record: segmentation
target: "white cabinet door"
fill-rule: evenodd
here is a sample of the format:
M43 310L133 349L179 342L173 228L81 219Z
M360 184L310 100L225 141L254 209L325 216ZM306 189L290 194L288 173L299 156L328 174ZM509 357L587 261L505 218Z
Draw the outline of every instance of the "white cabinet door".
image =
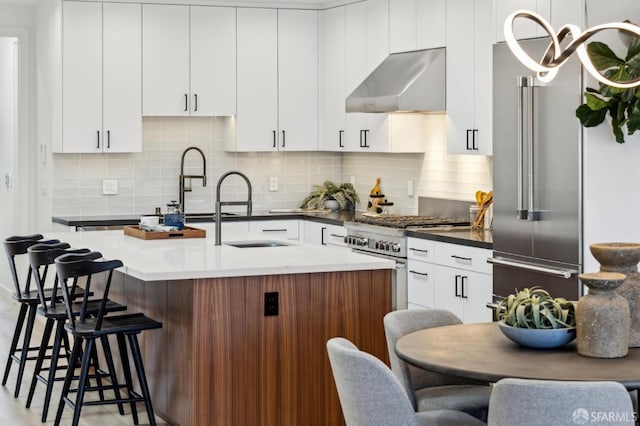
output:
M452 312L464 321L464 315L463 306L461 302L462 292L462 283L461 274L459 270L438 265L434 266L434 306L440 309L448 310Z
M430 263L409 259L407 265L408 276L407 283L408 287L407 294L407 300L409 304L424 307L435 308L435 286L434 265Z
M102 128L102 3L63 2L62 60L63 74L62 152L102 152L103 137Z
M143 4L143 115L158 116L171 116L188 115L190 107L189 90L189 6Z
M237 13L237 101L236 136L230 148L236 151L277 151L278 137L277 133L278 125L278 87L277 48L278 44L277 33L277 10L271 9L238 8Z
M346 49L346 7L337 7L329 9L320 12L320 91L320 133L319 150L335 151L344 150L345 146L344 142L346 119L345 107Z
M103 152L140 152L142 148L142 47L141 4L109 3L103 3L103 80L102 84L103 96Z
M446 46L446 0L389 0L389 47L390 53L404 52Z
M477 154L490 155L492 151L492 81L491 77L492 61L491 30L491 0L447 0L447 77L446 81L447 95L447 136L448 152L452 154Z
M318 12L313 10L278 10L277 22L278 44L278 125L279 150L294 151L318 151L318 145Z
M507 17L517 10L526 10L538 12L538 3L544 2L548 4L550 0L494 0L495 21L494 40L496 42L504 41L504 23ZM538 29L536 24L531 21L523 19L519 19L515 20L514 33L517 39L525 39L538 37ZM543 16L548 20L548 14Z
M236 111L236 8L226 7L191 6L190 13L190 97L191 115L221 116L228 115L235 115Z
M336 247L343 247L346 249L350 250L344 241L346 234L346 229L342 226L335 225L311 221L306 220L302 221L303 229L303 238L305 243L333 246Z
M463 319L465 323L490 322L493 320L493 311L485 305L493 300L492 296L493 284L491 275L468 271L461 274L464 279L464 297L461 297L461 302L463 306L464 317Z
M62 144L61 152L72 153L107 152L135 152L141 150L141 27L140 4L63 2L62 42L63 47Z

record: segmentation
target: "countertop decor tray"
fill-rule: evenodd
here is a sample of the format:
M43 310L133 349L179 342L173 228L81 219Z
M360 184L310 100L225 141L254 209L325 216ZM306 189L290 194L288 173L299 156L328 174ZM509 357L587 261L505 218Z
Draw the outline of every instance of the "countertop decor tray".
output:
M137 226L124 226L124 234L134 237L147 240L178 238L201 238L206 237L206 232L204 229L194 228L186 226L181 230L169 231L165 232L161 231L148 231L142 230Z

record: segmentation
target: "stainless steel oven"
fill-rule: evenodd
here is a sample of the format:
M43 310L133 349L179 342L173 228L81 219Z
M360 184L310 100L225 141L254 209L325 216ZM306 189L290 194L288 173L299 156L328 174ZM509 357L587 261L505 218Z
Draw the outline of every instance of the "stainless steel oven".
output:
M407 309L407 254L406 229L416 228L469 225L468 219L461 220L429 216L408 216L390 215L368 216L362 215L356 217L354 222L345 222L344 225L347 230L345 242L353 251L396 261L396 267L393 277L393 292L392 297L393 309Z
M392 278L392 307L394 310L407 308L407 299L406 240L404 230L398 229L352 222L344 223L347 233L345 237L345 242L352 251L387 259L394 260L396 265Z

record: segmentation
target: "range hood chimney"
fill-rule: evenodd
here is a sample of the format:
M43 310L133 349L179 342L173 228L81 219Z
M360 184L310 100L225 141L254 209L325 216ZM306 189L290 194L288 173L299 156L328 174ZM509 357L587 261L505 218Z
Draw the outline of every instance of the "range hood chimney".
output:
M445 48L437 48L391 54L346 98L346 112L365 112L369 113L404 112L445 111Z

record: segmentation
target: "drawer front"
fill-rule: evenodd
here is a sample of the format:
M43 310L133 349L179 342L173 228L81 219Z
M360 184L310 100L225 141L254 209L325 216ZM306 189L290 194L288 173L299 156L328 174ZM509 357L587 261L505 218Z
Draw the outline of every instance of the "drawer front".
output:
M438 264L455 268L469 270L487 274L492 274L492 265L486 262L492 255L492 251L488 249L479 248L447 243L435 242L433 249L434 253L434 257L433 262Z
M434 307L434 293L435 289L434 285L435 279L434 272L434 265L429 263L409 259L407 267L407 299L409 304L425 307Z
M433 255L434 241L424 239L409 237L407 240L407 258L416 260L429 262L433 262Z
M299 220L271 220L269 221L249 221L249 228L250 232L262 233L265 235L275 238L280 238L292 240L299 240Z
M341 226L332 225L323 225L322 234L322 239L325 245L329 245L343 247L347 247L344 239L347 233L345 228Z

